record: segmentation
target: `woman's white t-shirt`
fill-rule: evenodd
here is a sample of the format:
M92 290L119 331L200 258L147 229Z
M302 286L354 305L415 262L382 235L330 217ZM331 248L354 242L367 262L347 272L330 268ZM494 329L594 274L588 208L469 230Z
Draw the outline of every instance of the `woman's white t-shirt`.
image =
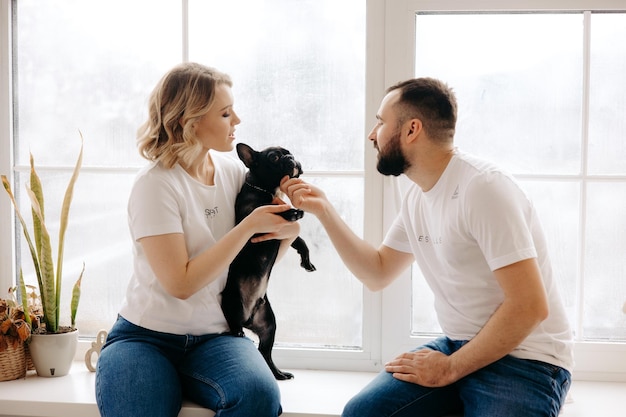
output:
M533 204L513 178L491 164L457 150L438 182L430 191L424 193L416 184L412 184L403 201L401 212L388 232L383 244L396 250L413 254L424 276L435 295L435 309L444 334L454 340L470 340L478 333L503 301L503 293L492 271L525 259L537 258L548 298L550 314L511 354L521 358L539 360L571 370L573 366L572 349L572 333L554 279L543 232Z
M152 270L138 240L143 237L182 232L190 259L212 246L235 225L234 205L236 197L245 179L246 169L242 162L225 153L210 152L215 168L214 185L210 186L201 183L194 179L178 164L169 170L158 163L152 163L139 173L132 188L128 204L128 221L133 242L134 260L133 271L120 312L121 317L139 326L164 333L197 335L226 332L228 327L220 306L221 294L227 279L227 269L211 283L184 301L174 297L164 290Z

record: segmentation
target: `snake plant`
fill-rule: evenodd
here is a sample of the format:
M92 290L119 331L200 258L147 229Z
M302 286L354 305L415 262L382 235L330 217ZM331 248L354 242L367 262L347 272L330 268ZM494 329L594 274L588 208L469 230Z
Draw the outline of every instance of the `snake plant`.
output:
M58 241L58 248L55 272L50 235L45 223L44 208L44 200L42 184L36 171L32 154L30 156L30 186L25 186L31 202L33 229L34 239L32 238L25 221L19 210L9 182L5 175L1 176L3 185L11 200L18 218L21 224L25 239L29 247L38 283L43 313L42 319L47 333L59 333L59 318L63 260L65 233L68 225L69 211L73 193L74 185L78 177L82 163L83 149L83 138L81 133L81 147L73 173L66 190L61 211ZM80 296L80 285L84 270L84 266L74 286L70 309L71 313L71 327L75 329L75 318Z

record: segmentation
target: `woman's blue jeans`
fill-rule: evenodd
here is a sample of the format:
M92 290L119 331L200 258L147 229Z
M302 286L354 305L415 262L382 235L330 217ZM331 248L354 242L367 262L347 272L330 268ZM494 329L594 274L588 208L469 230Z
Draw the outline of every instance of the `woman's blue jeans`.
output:
M152 331L135 325L120 316L112 329L98 359L96 378L96 398L101 417L174 417L178 415L183 397L215 411L217 416L223 417L240 416L274 417L281 414L280 393L276 380L251 339L223 334L214 334L202 336L177 335Z
M444 388L428 388L395 379L390 373L382 372L347 404L342 415L348 417L430 417L443 416L453 413L462 414L466 417L556 417L566 397L571 381L570 372L557 366L542 362L515 358L510 355ZM423 346L450 355L468 342L455 341L442 337Z

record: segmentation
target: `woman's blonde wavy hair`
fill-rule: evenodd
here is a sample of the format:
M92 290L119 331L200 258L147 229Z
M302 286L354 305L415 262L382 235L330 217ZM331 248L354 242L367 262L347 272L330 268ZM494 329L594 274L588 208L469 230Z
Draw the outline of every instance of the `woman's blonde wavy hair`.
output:
M196 63L183 63L170 70L159 82L151 94L149 101L149 114L148 119L139 129L137 135L138 150L143 157L151 161L158 161L168 168L172 168L177 162L181 162L183 166L187 166L201 154L202 146L196 138L192 124L209 111L214 101L216 87L224 83L232 88L232 81L228 75L213 68Z

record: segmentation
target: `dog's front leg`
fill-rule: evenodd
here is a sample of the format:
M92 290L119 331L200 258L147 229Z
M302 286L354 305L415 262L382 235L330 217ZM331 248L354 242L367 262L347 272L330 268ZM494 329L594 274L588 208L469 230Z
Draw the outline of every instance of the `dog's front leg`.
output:
M305 241L299 236L292 242L291 247L297 251L300 256L301 260L301 267L310 272L312 272L316 270L315 266L311 263L309 255L309 251L308 247Z

